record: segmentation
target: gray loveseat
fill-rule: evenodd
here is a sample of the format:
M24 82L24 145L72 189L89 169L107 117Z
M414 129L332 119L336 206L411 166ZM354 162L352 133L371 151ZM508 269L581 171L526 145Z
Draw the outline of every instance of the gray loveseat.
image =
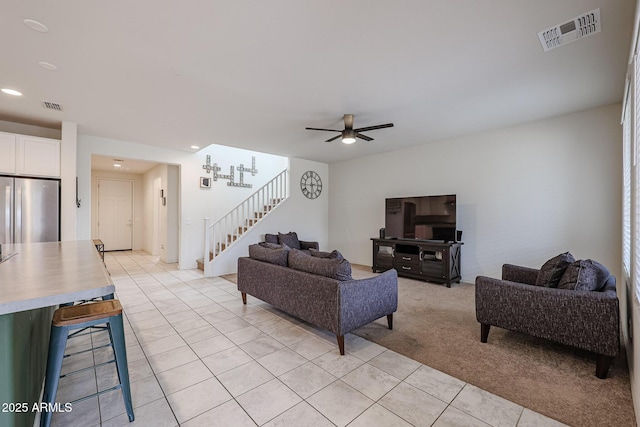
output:
M610 365L619 351L619 310L615 277L606 273L592 289L583 289L563 285L560 276L566 283L565 275L558 267L549 274L555 276L561 288L548 286L539 282L549 282L541 274L541 270L507 264L502 266L502 280L478 275L476 279L476 317L481 326L481 341L486 343L491 325L514 331L521 332L534 336L596 353L596 376L601 379L606 378ZM584 277L587 264L582 267L584 261L567 261L578 265L578 270Z
M356 280L352 279L350 265L337 252L327 253L315 251L314 256L286 247L277 247L264 244L249 246L250 257L242 257L238 259L237 285L245 304L247 303L247 294L269 303L275 307L312 324L336 334L340 355L345 355L344 335L379 318L387 316L389 330L393 325L393 314L397 309L398 294L397 275L396 270L390 270L374 277Z

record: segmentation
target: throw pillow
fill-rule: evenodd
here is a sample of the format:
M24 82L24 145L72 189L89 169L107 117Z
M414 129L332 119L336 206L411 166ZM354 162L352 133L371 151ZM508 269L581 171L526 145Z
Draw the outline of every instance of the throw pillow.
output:
M609 270L603 265L596 261L592 260L586 260L592 262L598 271L597 276L597 291L601 291L606 285L611 274Z
M284 244L290 247L291 248L300 249L300 243L296 232L290 232L286 234L284 234L278 233L278 243L280 244Z
M569 252L565 252L556 256L545 262L541 268L536 281L536 286L552 287L556 288L566 268L576 260Z
M298 270L342 281L347 280L352 280L350 263L345 259L340 260L336 258L325 258L310 256L299 250L291 249L288 256L289 267Z
M567 267L558 284L558 289L593 291L597 290L598 286L598 278L599 270L591 260L580 260L571 264Z
M287 267L288 253L288 248L277 245L277 248L273 248L265 247L259 244L254 244L249 246L249 257L258 260L274 264L283 266Z
M322 258L331 258L340 260L344 259L343 255L337 250L333 250L332 252L326 252L320 251L316 249L311 248L310 250L309 248L310 254L310 255L315 257Z
M278 236L274 234L265 234L265 242L270 243L277 244L279 243L278 238Z

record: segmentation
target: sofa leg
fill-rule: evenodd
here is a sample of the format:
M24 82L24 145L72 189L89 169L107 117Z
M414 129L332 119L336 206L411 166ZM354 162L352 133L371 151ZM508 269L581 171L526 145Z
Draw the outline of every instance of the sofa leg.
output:
M392 330L393 328L393 314L389 314L388 316L387 314L388 328L388 329Z
M241 292L242 300L244 305L245 304L246 306L247 302L247 294L245 292Z
M481 341L482 343L486 343L487 341L491 325L487 324L481 324Z
M337 336L338 348L339 346L340 355L344 355L345 353L344 335L341 335Z
M613 357L600 354L598 353L596 363L596 377L600 379L604 379L607 377L609 369L614 359Z

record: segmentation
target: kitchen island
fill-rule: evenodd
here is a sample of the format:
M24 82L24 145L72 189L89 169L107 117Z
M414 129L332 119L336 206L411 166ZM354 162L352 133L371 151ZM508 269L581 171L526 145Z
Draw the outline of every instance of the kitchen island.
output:
M2 261L0 265L0 426L32 426L36 415L31 409L40 396L45 371L51 321L54 312L60 304L110 295L115 292L115 288L92 241L77 241L15 244L2 245ZM27 403L28 411L18 413L16 404Z

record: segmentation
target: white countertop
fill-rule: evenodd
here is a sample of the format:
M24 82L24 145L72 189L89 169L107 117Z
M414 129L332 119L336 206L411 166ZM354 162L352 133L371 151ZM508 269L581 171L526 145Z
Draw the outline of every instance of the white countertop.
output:
M115 288L102 261L91 240L79 241L15 244L2 244L3 255L16 254L0 264L0 315L57 305L68 302L89 299L114 293Z

